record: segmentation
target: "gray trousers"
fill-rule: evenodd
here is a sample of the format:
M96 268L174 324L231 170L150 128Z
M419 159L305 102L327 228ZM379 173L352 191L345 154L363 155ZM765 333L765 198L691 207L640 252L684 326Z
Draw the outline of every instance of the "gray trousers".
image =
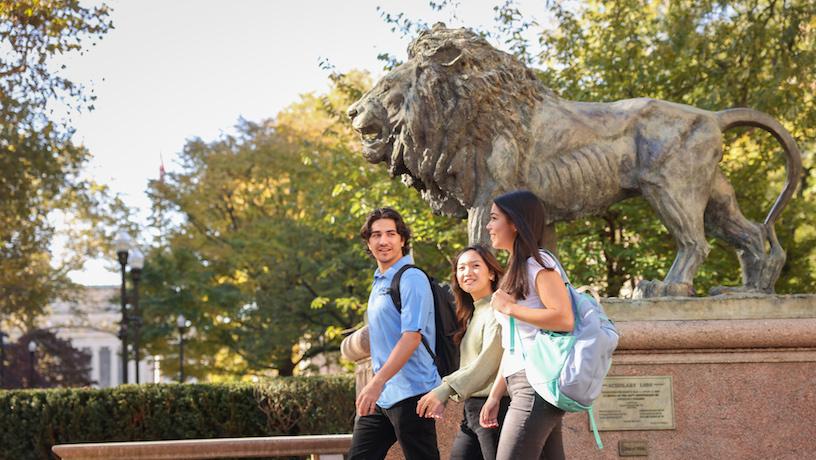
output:
M556 460L561 460L565 458L562 439L562 422L564 411L550 404L538 395L528 382L525 371L522 370L506 378L508 392L511 398L511 402L501 430L497 454L497 460L533 460L537 459Z

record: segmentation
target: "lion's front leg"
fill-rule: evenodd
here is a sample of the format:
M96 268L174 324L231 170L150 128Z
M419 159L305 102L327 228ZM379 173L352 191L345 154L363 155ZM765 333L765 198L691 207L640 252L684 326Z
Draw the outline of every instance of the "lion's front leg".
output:
M490 239L486 227L490 220L491 203L487 203L489 204L468 208L468 239L470 245L477 244L482 244L489 248L491 247Z
M545 226L541 239L543 248L547 249L554 254L558 256L557 247L557 236L554 222L550 224Z

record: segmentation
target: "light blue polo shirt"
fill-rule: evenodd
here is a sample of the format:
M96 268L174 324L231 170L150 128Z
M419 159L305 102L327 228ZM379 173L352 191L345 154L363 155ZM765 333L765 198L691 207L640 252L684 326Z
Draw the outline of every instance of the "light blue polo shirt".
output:
M410 255L405 255L382 274L378 268L375 272L367 309L372 365L374 373L378 372L384 364L403 333L420 331L430 345L431 349L435 349L435 329L433 297L428 279L420 270L410 269L403 273L400 282L402 313L398 312L389 295L390 284L397 271L403 266L413 262ZM376 405L386 409L407 398L426 393L440 384L441 380L432 358L421 342L405 365L386 383Z

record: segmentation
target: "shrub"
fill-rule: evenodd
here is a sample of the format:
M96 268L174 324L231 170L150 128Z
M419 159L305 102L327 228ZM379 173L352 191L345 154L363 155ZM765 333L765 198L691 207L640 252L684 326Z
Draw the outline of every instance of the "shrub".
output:
M55 458L51 453L51 447L56 444L90 442L108 442L314 434L350 433L353 427L354 409L354 381L347 376L281 378L258 384L164 384L128 385L107 389L61 389L0 391L0 458L17 460Z

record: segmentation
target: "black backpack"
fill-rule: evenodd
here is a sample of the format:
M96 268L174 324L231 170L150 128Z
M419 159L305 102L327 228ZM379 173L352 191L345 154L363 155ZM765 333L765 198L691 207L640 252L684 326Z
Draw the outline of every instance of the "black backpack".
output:
M392 280L389 293L397 311L401 313L401 302L399 284L403 273L410 268L415 268L421 271L429 280L434 302L434 309L436 349L432 351L426 338L422 335L422 342L428 352L431 356L441 377L445 377L458 369L460 356L458 346L454 343L453 336L459 327L455 316L455 301L449 285L440 285L434 278L429 276L424 270L414 265L409 264L400 268Z

